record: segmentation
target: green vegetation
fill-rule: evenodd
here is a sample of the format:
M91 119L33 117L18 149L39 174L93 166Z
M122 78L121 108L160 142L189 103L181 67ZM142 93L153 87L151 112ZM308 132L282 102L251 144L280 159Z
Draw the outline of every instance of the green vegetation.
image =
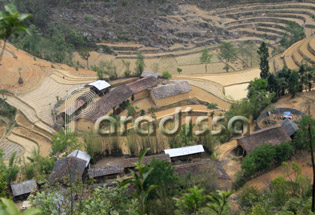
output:
M41 210L33 208L29 209L26 210L21 213L20 211L13 201L8 199L2 198L1 197L0 208L0 214L9 215L32 215L41 214Z
M3 41L2 52L1 50L0 57L0 62L1 62L6 46L7 43L11 36L15 36L15 39L19 37L21 32L25 32L28 34L30 34L26 24L24 22L32 16L29 14L19 14L19 13L14 5L10 4L4 6L5 11L1 11L0 16L0 37Z
M263 79L267 79L269 75L269 60L268 62L269 54L269 50L265 42L262 42L260 47L258 51L257 51L260 57L260 71L261 69L260 77Z
M225 65L224 69L225 69L227 73L229 70L229 63L235 60L236 58L237 50L235 46L232 43L228 42L222 42L219 47L219 57L225 61Z
M164 71L162 74L162 77L166 79L170 79L172 76L168 71Z
M137 55L136 65L135 72L135 76L140 76L144 71L145 64L144 61L144 57L141 52L138 52Z
M205 70L207 74L207 63L208 65L211 61L212 56L213 58L213 54L210 53L208 48L206 48L202 50L202 55L200 57L200 63L205 64Z
M114 80L118 78L117 69L112 60L108 61L101 61L99 64L99 66L93 65L91 66L92 70L96 72L99 80Z

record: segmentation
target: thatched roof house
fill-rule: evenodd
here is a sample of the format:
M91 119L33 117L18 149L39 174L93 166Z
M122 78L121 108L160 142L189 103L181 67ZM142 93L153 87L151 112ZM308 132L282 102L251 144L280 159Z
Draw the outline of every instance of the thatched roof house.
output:
M256 147L265 143L270 143L273 145L277 145L282 143L283 142L291 141L290 137L282 126L274 126L256 131L249 135L244 136L236 138L235 138L237 141L239 146L248 154L250 154Z
M107 165L102 167L89 169L88 172L89 177L92 178L102 177L104 176L117 175L123 172L123 170L119 164L115 165Z
M68 185L70 181L71 182L74 183L77 179L82 180L83 175L86 168L86 161L79 158L74 157L70 156L59 160L57 161L56 162L52 171L50 174L49 181L51 184L57 181L63 184Z
M298 125L291 120L290 119L286 119L281 122L281 126L284 127L285 131L287 132L289 136L292 136L295 132L299 130Z
M158 84L158 82L156 78L152 76L150 76L142 79L138 79L137 81L126 84L130 89L133 93L134 94L138 93L142 91L150 89L157 86Z
M94 112L95 113L89 114L90 116L89 120L93 122L96 122L98 118L99 118L105 115L111 110L130 98L131 97L133 93L129 87L125 85L121 85L111 91L96 102L96 107L97 107Z
M190 174L194 176L199 175L204 173L204 172L210 170L207 168L210 168L214 170L217 177L217 178L227 180L231 180L231 179L221 165L220 162L218 162L210 160L202 160L202 161L185 164L181 165L175 166L174 172L178 174L180 178L181 178L187 175L188 174Z
M32 193L33 192L37 189L37 185L34 179L30 180L29 180L19 183L15 184L11 184L11 188L13 196L16 197Z
M157 79L158 78L158 74L156 73L146 72L142 72L141 77L140 75L141 78L150 77L155 77Z
M187 93L191 91L193 91L192 90L188 82L186 81L176 81L176 82L169 84L153 88L152 93L153 91L154 96L158 99L174 96L181 94Z
M189 92L193 90L192 89L187 81L176 81L176 82L153 88L151 92L151 97L154 102L157 106L163 106L181 101L189 98Z
M146 165L150 163L153 158L156 159L163 160L163 159L167 161L167 162L171 162L170 156L167 154L160 154L158 155L146 156L143 158L143 162L142 163ZM138 159L138 157L134 158L128 158L124 159L123 164L125 169L126 168L132 168L136 166L132 163L137 163Z

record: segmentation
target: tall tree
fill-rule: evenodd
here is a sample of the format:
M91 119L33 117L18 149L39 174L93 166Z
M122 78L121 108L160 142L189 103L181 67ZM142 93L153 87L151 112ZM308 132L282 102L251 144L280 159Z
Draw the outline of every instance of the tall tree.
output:
M89 69L88 58L89 60L90 54L90 49L85 47L84 48L80 48L78 51L78 52L80 56L83 60L86 60L87 64L87 69Z
M144 57L141 52L138 52L137 55L136 66L135 70L135 74L136 76L140 76L144 70L145 65L144 61Z
M292 71L289 77L288 81L289 83L288 82L289 87L288 90L291 95L292 98L294 98L299 89L299 77L297 72L296 71Z
M31 15L29 14L19 14L19 13L14 5L10 4L4 6L5 10L0 12L0 39L3 39L4 43L3 42L2 50L0 54L0 62L1 62L7 42L12 35L13 35L17 38L18 37L20 32L25 32L29 34L30 34L26 24L23 22L27 19L31 17Z
M265 42L262 42L260 47L259 47L258 51L257 51L260 57L260 71L261 69L260 77L263 79L267 79L269 75L269 60L268 62L269 55L269 51L267 46Z
M211 62L211 58L213 57L213 54L209 52L209 49L208 48L204 48L202 51L202 55L200 57L200 63L206 64L205 65L205 70L207 74L207 64Z
M234 60L235 60L237 52L237 50L232 43L228 42L222 42L219 47L219 57L226 61L225 64L226 64L224 68L228 73L229 67L229 63Z

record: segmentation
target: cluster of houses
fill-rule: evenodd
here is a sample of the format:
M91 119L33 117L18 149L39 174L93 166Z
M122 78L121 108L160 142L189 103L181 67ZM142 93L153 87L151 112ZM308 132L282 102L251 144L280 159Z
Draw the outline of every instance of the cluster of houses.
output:
M70 186L79 180L85 183L93 181L93 187L98 186L112 186L114 181L116 181L118 176L122 178L126 178L130 177L129 170L135 168L134 164L138 161L138 157L126 158L121 158L124 160L119 164L105 165L101 167L93 168L90 162L91 158L89 154L80 150L75 150L66 157L61 159L57 160L52 171L51 171L48 182L51 185L58 183L64 186ZM172 149L166 149L163 154L145 156L143 160L143 164L149 164L153 159L164 160L167 162L174 164L174 172L182 179L188 175L194 176L203 175L210 169L217 178L219 186L223 189L229 189L231 185L231 179L222 167L219 162L202 158L205 151L202 145L198 145ZM12 184L11 187L12 193L15 199L20 200L25 200L29 194L36 191L41 186L33 179L16 184Z
M155 106L157 108L176 103L184 100L189 99L192 89L187 81L176 81L168 84L164 81L160 80L157 74L153 73L143 72L140 78L136 81L118 86L112 89L112 86L104 80L100 80L87 84L86 87L88 87L99 96L99 99L93 103L94 106L92 111L88 114L80 116L80 112L88 105L88 101L84 100L84 96L79 97L72 105L58 114L57 119L71 118L75 115L79 116L77 122L77 129L83 131L90 131L97 119L105 115L109 115L110 113L117 114L121 113L122 109L121 105L128 100L131 104L136 101L146 98L150 98Z

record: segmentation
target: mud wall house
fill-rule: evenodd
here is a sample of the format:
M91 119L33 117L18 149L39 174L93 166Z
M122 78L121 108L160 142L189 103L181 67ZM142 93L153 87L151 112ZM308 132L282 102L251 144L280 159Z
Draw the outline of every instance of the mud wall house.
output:
M137 80L137 81L127 84L125 85L129 87L132 92L131 101L134 101L142 99L150 96L150 90L158 85L158 81L156 77L152 76L148 76Z
M168 149L164 150L165 154L168 154L173 162L180 161L191 161L197 158L201 158L202 154L203 153L205 152L203 146L201 145L196 145L194 146L189 146L178 148Z
M238 155L242 155L245 156L246 154L250 154L256 147L261 145L265 143L270 143L274 146L275 145L282 144L280 143L290 141L292 140L284 128L285 127L279 126L274 126L256 131L248 135L236 138L238 147L237 152Z
M169 84L153 88L151 92L151 97L156 106L159 107L165 106L174 103L187 99L189 99L190 95L190 91L192 91L191 87L187 81L176 81L176 82Z
M101 167L96 168L92 168L88 170L88 175L90 179L94 179L96 183L105 183L106 181L107 180L112 179L116 179L118 175L119 176L123 176L123 170L119 164L115 165L108 165Z
M111 85L107 82L103 80L99 80L95 81L84 86L89 87L90 87L90 90L94 92L100 96L102 96L109 92L110 90Z
M51 184L55 184L53 183L58 182L68 187L71 183L75 183L78 179L80 181L84 181L84 177L86 173L87 162L84 160L71 156L64 158L57 160L50 174L49 179L49 183Z
M146 156L143 158L143 160L142 164L146 165L150 164L150 163L152 159L165 160L170 163L171 161L170 156L167 154L160 154L156 155ZM134 169L135 167L134 163L137 163L138 161L138 157L134 157L136 158L125 158L123 162L124 171L127 175L129 173L129 169Z
M15 200L26 200L27 198L30 194L31 193L37 190L37 185L34 179L30 180L24 181L23 182L15 184L11 184L10 186L11 188L12 194Z
M219 161L206 160L202 160L202 161L185 164L175 166L174 172L178 175L181 180L185 180L185 178L187 178L191 177L198 181L198 180L202 181L203 180L209 180L209 176L211 178L212 174L218 180L212 183L218 183L215 185L219 186L219 189L228 190L230 190L232 186L232 181L231 179L222 166Z
M130 99L133 94L133 93L129 87L125 85L121 85L112 90L104 96L99 99L91 108L91 110L88 114L83 117L78 119L76 125L77 130L80 131L90 131L94 129L95 122L101 117L108 115L111 113L118 113L121 111L119 105L123 103L125 101L129 99Z

